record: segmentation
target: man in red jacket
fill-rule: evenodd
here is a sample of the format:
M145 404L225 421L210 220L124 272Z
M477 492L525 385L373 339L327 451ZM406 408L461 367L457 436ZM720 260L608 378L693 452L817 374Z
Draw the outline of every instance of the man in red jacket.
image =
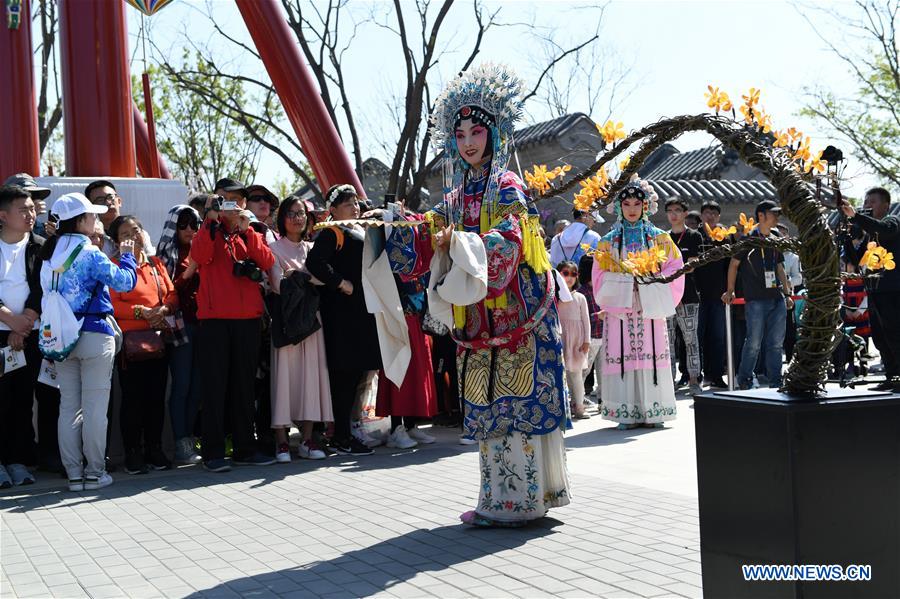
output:
M227 405L230 412L234 465L272 465L276 460L259 453L252 431L254 385L261 333L261 318L264 306L259 287L263 274L273 266L274 258L262 235L250 228L248 214L242 213L246 204L246 192L241 182L231 179L223 179L216 183L216 193L222 196L210 206L200 231L192 242L191 257L199 266L200 283L197 298L199 327L198 338L198 362L204 385L202 409L202 449L204 468L219 473L230 470L232 462L225 458L225 443L224 412Z

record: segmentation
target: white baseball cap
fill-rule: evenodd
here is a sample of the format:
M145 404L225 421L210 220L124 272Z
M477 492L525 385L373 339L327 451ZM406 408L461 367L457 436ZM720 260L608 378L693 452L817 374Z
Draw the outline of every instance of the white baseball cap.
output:
M107 212L109 208L105 205L94 205L81 193L74 192L62 196L55 201L52 206L51 212L57 215L60 220L68 220L87 213L102 214Z

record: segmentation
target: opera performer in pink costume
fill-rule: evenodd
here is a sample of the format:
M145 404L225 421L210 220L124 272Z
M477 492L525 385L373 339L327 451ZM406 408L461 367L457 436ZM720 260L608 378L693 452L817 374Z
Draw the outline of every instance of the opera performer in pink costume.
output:
M684 290L684 276L679 277L670 283L637 284L634 276L626 272L623 264L631 253L659 249L665 255L658 275L665 277L682 268L683 262L679 250L668 234L650 223L648 217L657 211L658 196L648 183L635 178L614 197L606 209L618 217L609 232L598 243L593 272L593 284L600 309L605 311L601 377L602 418L616 422L621 430L639 427L663 427L663 423L676 418L675 392L671 373L666 318L674 313Z

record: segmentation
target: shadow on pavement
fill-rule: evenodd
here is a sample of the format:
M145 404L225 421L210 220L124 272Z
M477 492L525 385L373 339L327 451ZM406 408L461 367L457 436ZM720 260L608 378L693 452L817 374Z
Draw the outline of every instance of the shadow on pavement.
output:
M421 529L360 549L347 552L336 558L229 581L189 595L190 599L239 595L245 597L284 595L283 584L301 585L305 590L288 593L294 596L362 597L382 591L414 578L417 574L441 572L454 565L464 563L505 550L523 546L531 540L553 534L553 528L563 523L547 516L532 525L516 529L479 529L461 525L446 526L433 529Z
M288 477L318 471L324 468L334 468L348 474L426 464L470 452L474 454L477 448L455 444L456 436L443 433L438 443L418 447L411 450L403 450L379 447L372 456L332 456L324 460L310 460L294 459L291 463L268 466L234 466L230 473L208 473L199 465L183 466L167 471L157 471L141 475L128 475L120 469L112 474L115 482L112 486L96 491L68 492L66 479L47 473L39 472L36 484L11 488L0 493L0 511L21 513L36 509L52 509L59 506L69 507L111 499L126 497L153 490L175 491L209 487L224 483L249 482L252 488L258 488L283 480Z

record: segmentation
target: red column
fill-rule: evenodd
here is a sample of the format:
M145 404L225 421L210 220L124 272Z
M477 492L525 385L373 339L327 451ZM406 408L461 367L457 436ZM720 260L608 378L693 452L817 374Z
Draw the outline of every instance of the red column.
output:
M148 127L141 112L136 103L132 102L132 108L136 146L136 154L138 169L142 177L150 177L154 166L151 160L154 150L151 146ZM156 155L160 172L160 177L166 179L172 179L173 177L168 170L163 157L157 150Z
M62 93L65 130L65 158L67 174L71 176L100 176L135 177L135 146L125 7L125 2L113 0L59 0L60 20L60 47L62 66Z
M285 112L295 131L323 192L331 185L347 183L354 185L362 196L365 192L346 151L322 101L320 93L301 56L298 45L276 0L236 0L237 5L284 108Z
M35 95L31 27L30 0L23 0L21 17L18 29L8 29L4 1L0 7L0 73L3 90L0 94L0 182L15 173L26 172L34 176L40 176L40 152Z

